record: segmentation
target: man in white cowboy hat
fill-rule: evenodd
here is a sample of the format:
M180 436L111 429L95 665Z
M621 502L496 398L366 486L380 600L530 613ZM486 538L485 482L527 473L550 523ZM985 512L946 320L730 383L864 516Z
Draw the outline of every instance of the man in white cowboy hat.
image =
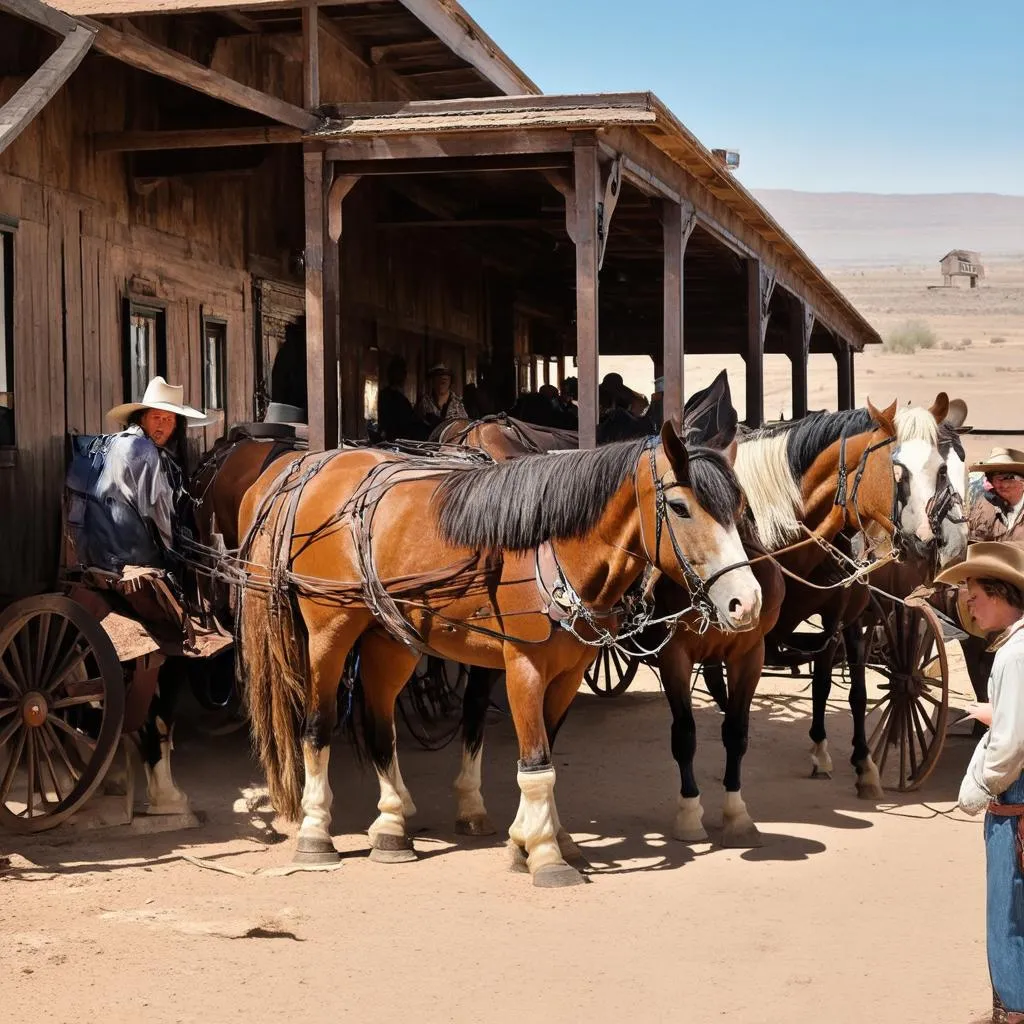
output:
M100 471L89 481L84 526L76 539L77 559L84 565L119 573L127 565L167 568L174 547L178 505L183 494L184 441L186 426L203 426L207 421L203 413L184 404L182 386L169 385L161 375L150 380L141 401L121 404L108 411L107 422L121 429L101 440L90 453Z
M990 648L995 653L989 680L990 703L974 713L991 727L978 745L960 789L959 804L970 815L986 810L985 833L987 870L987 946L995 1009L992 1020L1024 1024L1024 795L1024 545L982 541L969 547L967 560L940 573L935 582L961 586L961 614L967 624L995 638Z
M970 541L1005 541L1024 542L1024 452L1009 448L995 447L986 459L969 467L970 473L984 473L985 493L972 501L968 517Z
M416 411L420 418L432 429L443 422L469 418L459 395L451 390L452 372L443 362L432 366L427 372L428 386L427 391L422 395L417 405Z

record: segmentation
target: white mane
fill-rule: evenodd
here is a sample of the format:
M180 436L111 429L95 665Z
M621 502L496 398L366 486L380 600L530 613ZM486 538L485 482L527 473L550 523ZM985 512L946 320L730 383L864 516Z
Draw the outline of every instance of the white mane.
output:
M784 432L771 436L749 438L738 445L734 469L745 494L754 519L760 539L769 551L777 550L798 539L801 533L798 515L803 512L800 485L793 477L788 461L787 450L788 433Z
M923 407L917 406L902 408L896 413L895 424L897 431L897 442L901 444L916 440L925 442L931 447L938 447L938 428L935 418L929 410Z

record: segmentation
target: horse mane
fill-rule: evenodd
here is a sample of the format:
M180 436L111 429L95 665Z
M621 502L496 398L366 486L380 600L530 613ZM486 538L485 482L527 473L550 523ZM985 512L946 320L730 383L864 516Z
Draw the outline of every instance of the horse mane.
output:
M501 463L456 470L445 476L431 500L443 538L453 545L478 550L527 551L547 541L577 539L593 531L613 496L631 476L652 440L647 438L608 445L597 449L527 456ZM721 454L704 448L689 449L690 484L699 503L717 522L726 525L734 521L740 510L741 494L737 480Z
M923 441L933 447L937 447L939 442L939 427L932 413L926 408L919 406L900 408L896 414L895 421L898 442L903 443L915 440Z

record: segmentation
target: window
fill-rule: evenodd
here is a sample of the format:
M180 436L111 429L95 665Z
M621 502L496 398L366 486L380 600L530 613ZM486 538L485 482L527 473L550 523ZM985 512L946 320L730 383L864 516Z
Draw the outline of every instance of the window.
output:
M14 400L14 233L0 224L0 447L11 447L15 445Z
M166 376L166 343L165 318L163 310L129 302L127 304L125 349L123 363L125 401L136 402L141 400L149 381L157 374Z
M225 321L203 317L202 394L204 410L224 410L226 406L226 373L227 325Z

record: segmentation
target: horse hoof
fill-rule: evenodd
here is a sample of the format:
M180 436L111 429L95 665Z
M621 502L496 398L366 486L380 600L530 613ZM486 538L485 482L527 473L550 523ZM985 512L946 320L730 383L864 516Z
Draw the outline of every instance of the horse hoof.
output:
M513 840L509 839L507 843L507 848L510 858L509 870L514 873L528 873L527 853L525 849Z
M857 798L867 801L881 802L886 799L885 794L882 788L874 783L864 784L857 783Z
M146 806L146 814L149 816L166 816L186 814L190 812L191 808L188 799L165 801L157 803L148 803Z
M673 825L672 834L673 839L685 843L702 843L708 840L708 834L702 825L689 826L681 825Z
M722 848L737 849L755 849L763 846L763 840L757 827L751 822L734 825L725 824L721 842Z
M300 836L297 842L296 851L292 859L292 863L305 865L314 864L331 864L339 861L340 857L331 840L317 837L304 837Z
M495 834L497 830L491 820L486 814L457 819L455 825L456 834L474 837L490 836Z
M533 886L538 887L550 888L566 887L584 884L585 880L582 874L574 868L567 864L551 864L539 868L533 875Z
M411 840L406 836L399 836L382 833L373 837L369 858L372 862L391 864L415 861L417 857Z
M830 781L832 778L832 774L831 770L827 770L814 767L811 774L810 778L818 780L826 780Z

